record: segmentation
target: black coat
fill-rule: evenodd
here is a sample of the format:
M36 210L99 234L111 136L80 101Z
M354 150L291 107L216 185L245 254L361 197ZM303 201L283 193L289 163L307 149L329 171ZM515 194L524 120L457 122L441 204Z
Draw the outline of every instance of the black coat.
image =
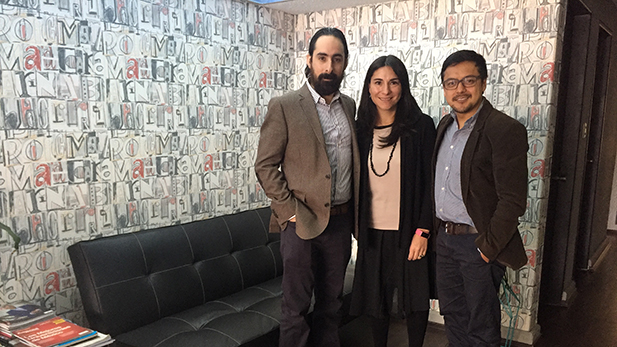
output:
M402 281L404 300L399 300L403 312L429 310L429 290L432 280L429 275L429 257L414 261L408 261L407 257L411 241L417 228L429 229L433 235L431 168L431 161L436 135L433 119L426 115L421 115L414 119L411 130L403 134L400 139L401 171L401 193L399 229L394 248L391 252L396 253L400 260L400 264L397 268L398 275ZM368 183L368 158L369 146L372 139L364 134L358 134L361 168L359 212L358 251L352 296L351 314L364 314L378 317L382 316L380 301L382 297L379 269L366 255L370 249L381 245L375 245L375 238L370 236L368 224L370 217L371 192Z

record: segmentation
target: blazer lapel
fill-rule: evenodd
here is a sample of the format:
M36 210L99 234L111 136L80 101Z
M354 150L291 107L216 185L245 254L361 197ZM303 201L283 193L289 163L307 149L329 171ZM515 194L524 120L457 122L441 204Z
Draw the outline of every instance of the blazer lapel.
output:
M353 144L357 143L355 128L355 108L354 104L350 98L346 97L341 94L341 99L340 99L342 103L343 109L347 117L349 127L351 134Z
M325 141L318 114L316 108L315 103L309 90L306 84L299 90L299 104L302 110L301 113L305 115L315 135L324 148L325 150Z
M463 199L465 202L469 189L469 185L471 166L472 160L476 151L477 144L481 134L485 122L492 109L492 105L484 98L484 102L472 131L467 141L461 160L461 187Z
M341 100L344 111L347 117L351 136L352 146L353 183L353 189L354 187L353 196L356 216L358 212L360 185L361 176L360 175L361 168L360 153L358 147L358 140L355 128L355 104L352 99L345 95L341 94ZM357 237L357 227L355 233Z
M452 123L455 120L448 114L442 118L438 124L437 129L437 134L436 138L435 147L433 153L432 167L435 168L437 156L442 141L446 130Z
M355 112L354 107L350 99L345 98L341 93L340 99L342 103L343 109L350 123L350 126L352 126L354 122L354 116Z

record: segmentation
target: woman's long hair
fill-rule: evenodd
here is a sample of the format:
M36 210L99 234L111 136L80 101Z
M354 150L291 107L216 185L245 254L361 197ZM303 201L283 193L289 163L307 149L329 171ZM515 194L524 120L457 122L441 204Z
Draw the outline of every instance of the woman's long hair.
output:
M357 126L359 135L369 139L372 138L372 133L376 122L377 110L376 106L371 99L369 95L369 88L372 76L376 70L382 67L387 66L391 67L399 79L402 88L401 97L398 101L394 121L392 125L391 133L385 138L379 139L384 147L392 145L396 143L405 130L411 130L414 119L423 113L422 112L414 97L411 94L410 89L409 76L406 68L403 62L397 57L392 55L378 57L370 66L365 78L361 99L357 115Z

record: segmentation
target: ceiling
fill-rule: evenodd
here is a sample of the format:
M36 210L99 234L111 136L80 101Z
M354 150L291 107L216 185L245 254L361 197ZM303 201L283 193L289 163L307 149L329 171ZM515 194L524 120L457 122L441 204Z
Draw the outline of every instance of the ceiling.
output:
M339 8L345 8L381 2L376 0L298 0L283 0L285 1L268 4L264 4L263 6L279 10L293 14L300 14L320 11ZM613 1L617 7L617 0L613 0Z
M375 0L334 0L336 1L328 0L285 0L280 2L261 5L263 6L293 14L301 14L326 10L342 8L346 8L369 4L380 2Z

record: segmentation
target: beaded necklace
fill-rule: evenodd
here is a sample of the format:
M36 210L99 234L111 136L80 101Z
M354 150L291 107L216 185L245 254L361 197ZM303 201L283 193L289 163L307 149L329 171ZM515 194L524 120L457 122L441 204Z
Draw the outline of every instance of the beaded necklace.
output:
M381 177L385 176L388 172L390 168L390 163L392 159L394 151L396 147L396 142L392 145L392 149L387 162L387 166L385 171L381 174L377 173L374 167L373 158L373 148L374 132L373 132L370 144L369 151L370 166L372 171L377 177ZM385 128L390 126L392 125L387 125L389 126L378 127L374 127L378 129Z

